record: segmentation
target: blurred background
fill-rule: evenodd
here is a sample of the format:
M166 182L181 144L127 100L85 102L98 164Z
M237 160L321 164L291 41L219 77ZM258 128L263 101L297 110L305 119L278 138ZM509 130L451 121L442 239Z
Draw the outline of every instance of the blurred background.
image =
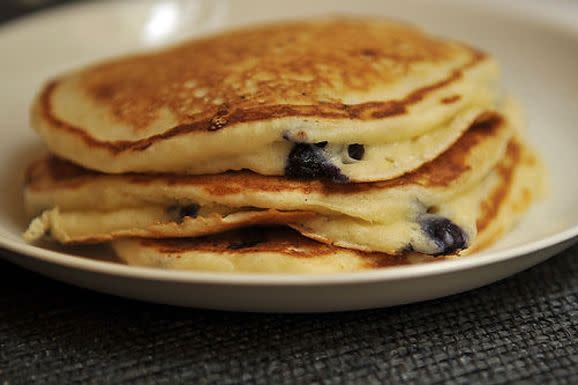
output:
M512 6L518 6L522 5L525 7L532 8L537 6L541 8L546 4L555 2L557 6L550 9L541 9L545 13L555 13L557 17L564 19L570 22L574 22L578 21L578 0L511 0L506 2L501 0L487 0L484 2L504 3L501 5ZM34 11L43 9L52 6L67 3L86 1L86 0L0 0L0 22L18 16ZM384 0L384 2L394 3L401 0ZM335 3L347 2L351 0L335 0ZM118 0L87 0L89 1L116 1ZM141 0L131 0L137 2Z
M59 4L70 3L78 0L2 0L0 3L0 22L31 12L31 11L40 10L47 7Z

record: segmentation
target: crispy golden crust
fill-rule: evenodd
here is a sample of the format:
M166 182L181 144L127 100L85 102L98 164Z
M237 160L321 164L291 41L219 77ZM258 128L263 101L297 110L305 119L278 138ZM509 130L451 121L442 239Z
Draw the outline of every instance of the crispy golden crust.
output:
M316 242L303 236L294 230L284 227L252 227L204 237L177 239L141 239L135 240L144 248L155 251L161 255L178 255L192 251L234 255L262 253L275 253L298 259L317 258L330 255L344 250L337 247ZM355 250L347 250L347 252L363 260L364 268L371 268L406 265L411 263L408 255L391 255L375 252L366 252Z
M486 115L483 120L476 123L446 151L436 158L431 161L424 164L415 171L405 174L400 177L387 181L375 183L375 185L391 187L414 184L426 187L434 187L447 186L459 179L462 175L476 166L472 161L472 155L477 146L485 142L490 143L494 141L496 137L503 135L503 131L508 131L504 118L498 115Z
M428 94L461 78L462 72L484 58L484 54L467 47L433 38L410 26L377 20L346 18L284 23L240 30L189 42L157 53L128 57L96 66L49 83L41 93L34 113L53 129L63 131L82 140L86 145L108 150L113 154L129 151L141 151L158 142L180 135L231 129L239 123L288 117L369 120L381 119L405 113L408 106L420 101ZM134 130L134 141L98 137L82 127L72 124L54 112L53 94L71 79L81 91L80 95L97 108L103 107L114 120ZM371 94L376 88L383 89L405 77L410 77L420 64L445 66L443 78L421 85L398 100L373 100L348 104L344 99L347 95ZM151 126L167 110L177 125L151 130ZM458 95L439 101L448 104L460 100Z
M521 145L518 141L511 141L508 146L506 154L504 158L496 167L501 179L505 183L502 183L498 186L492 192L480 205L480 214L476 223L478 231L483 231L495 217L507 196L512 186L511 181L516 168L522 163L521 154L522 150ZM529 196L524 198L526 208L529 204L530 200Z
M510 142L504 159L496 168L501 180L507 182L497 186L485 200L481 202L479 216L476 223L479 235L473 245L467 251L467 255L490 246L514 226L522 215L536 199L542 195L545 185L545 171L539 158L528 145L517 139ZM521 176L516 174L526 173L531 175Z

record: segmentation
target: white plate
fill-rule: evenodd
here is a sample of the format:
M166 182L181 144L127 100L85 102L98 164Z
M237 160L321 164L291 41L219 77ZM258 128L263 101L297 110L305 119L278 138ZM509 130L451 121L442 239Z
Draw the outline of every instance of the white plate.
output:
M386 306L430 299L464 291L496 281L543 261L571 244L578 233L578 103L578 8L563 2L510 2L506 9L496 1L482 2L412 0L403 2L365 1L321 1L293 0L289 2L251 1L126 1L95 2L60 8L0 27L0 51L2 55L0 77L0 128L3 138L0 142L0 179L3 187L0 198L0 245L20 254L6 253L6 258L30 269L66 282L108 293L155 302L210 308L257 311L335 311ZM28 127L27 110L34 93L45 79L67 69L102 57L161 44L226 26L259 20L338 12L392 16L418 24L431 31L470 42L495 54L504 67L504 81L508 88L521 98L528 111L529 125L528 136L546 160L550 171L551 192L544 201L535 206L516 229L492 248L480 254L458 260L425 265L393 268L361 273L313 276L194 273L130 267L114 262L111 251L105 248L50 250L25 244L19 236L25 226L20 195L23 168L42 148L39 140Z

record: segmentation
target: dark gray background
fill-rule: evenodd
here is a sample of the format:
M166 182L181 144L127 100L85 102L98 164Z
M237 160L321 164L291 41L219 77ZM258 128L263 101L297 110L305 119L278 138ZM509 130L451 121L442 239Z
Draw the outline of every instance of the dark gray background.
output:
M25 384L174 384L179 383L220 384L398 384L504 384L508 383L549 384L578 384L578 245L530 270L485 288L439 300L393 308L358 312L316 315L259 315L196 310L149 304L102 295L56 282L0 261L0 385ZM0 1L0 21L64 1L47 0L8 1Z

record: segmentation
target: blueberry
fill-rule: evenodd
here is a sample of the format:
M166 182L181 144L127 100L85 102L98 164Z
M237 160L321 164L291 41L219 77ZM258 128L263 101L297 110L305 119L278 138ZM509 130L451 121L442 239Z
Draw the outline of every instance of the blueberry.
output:
M288 157L285 169L285 176L298 179L326 179L336 183L344 183L348 182L347 176L343 175L340 169L329 161L325 156L322 149L315 144L301 143L295 143Z
M423 232L433 241L436 246L437 251L430 254L435 255L442 255L451 254L467 247L468 243L467 236L462 229L447 218L436 215L426 214L419 221Z
M191 204L184 206L171 206L167 208L167 212L172 216L177 223L182 223L185 217L189 217L194 218L197 216L200 206L195 204Z
M360 160L363 158L365 151L364 145L360 144L350 144L348 147L348 153L349 157L356 160Z

